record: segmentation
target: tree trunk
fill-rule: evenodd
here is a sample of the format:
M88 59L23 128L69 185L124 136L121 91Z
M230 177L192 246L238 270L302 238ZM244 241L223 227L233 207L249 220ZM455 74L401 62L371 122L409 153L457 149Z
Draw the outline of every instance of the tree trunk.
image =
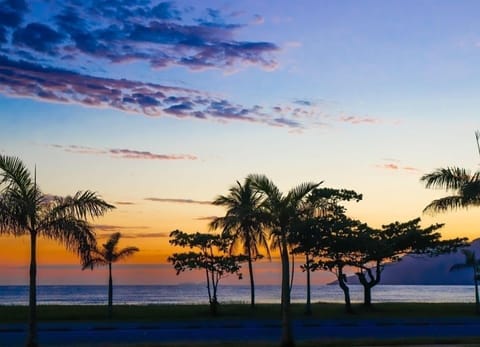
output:
M305 313L306 315L310 315L312 314L311 305L311 281L310 274L311 276L310 269L310 260L308 256L308 254L306 254L306 273L307 289L307 293L306 304Z
M250 281L251 293L251 308L254 308L255 306L255 291L254 280L253 267L252 263L251 250L250 246L248 246L248 265Z
M338 279L339 285L344 293L345 305L345 309L347 313L353 313L353 309L352 309L350 297L349 288L345 281L346 277L340 269Z
M108 294L108 318L110 319L112 318L113 302L113 289L112 270L112 264L113 263L109 262L109 275Z
M289 277L290 273L289 268L289 264L288 247L285 233L282 229L281 242L281 250L282 276L282 297L281 301L282 319L281 325L282 329L281 347L294 347L294 342L293 337L291 316L290 299L290 284Z
M30 269L29 273L30 277L29 298L29 306L28 329L28 334L26 344L27 347L38 347L37 334L37 329L36 288L36 276L37 272L36 255L36 236L37 236L35 231L31 231L30 236L30 251L31 255L30 264Z
M371 292L372 286L368 284L365 286L364 287L364 305L370 307L372 306L371 301Z
M375 277L371 268L361 269L357 274L359 281L364 288L364 305L368 307L372 307L372 297L371 292L373 287L379 283L381 279L381 274L382 270L381 265L378 261L375 267ZM368 274L368 280L366 275L366 274Z

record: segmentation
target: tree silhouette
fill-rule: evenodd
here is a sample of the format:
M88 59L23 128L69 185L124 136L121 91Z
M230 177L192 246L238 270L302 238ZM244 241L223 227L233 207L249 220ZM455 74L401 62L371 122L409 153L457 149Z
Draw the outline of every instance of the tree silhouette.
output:
M424 212L428 212L432 213L443 212L450 210L455 210L461 208L467 208L471 206L480 206L480 170L472 174L469 170L457 167L438 168L431 173L423 175L421 179L426 188L437 188L444 189L448 192L452 192L454 194L433 201L425 207ZM480 155L480 132L475 132L478 150Z
M0 155L0 232L18 236L30 235L29 303L28 334L26 343L27 347L38 346L37 335L36 287L37 271L37 237L43 237L58 241L64 245L67 250L76 252L84 263L89 262L89 251L95 244L95 234L86 219L100 216L114 207L98 197L95 193L89 191L77 192L73 196L61 197L53 196L42 193L36 182L36 175L32 175L19 158Z
M211 314L216 316L218 307L217 290L220 279L232 274L236 274L240 280L242 278L240 262L246 261L246 256L240 255L241 256L228 255L228 250L231 240L222 235L217 235L205 233L196 233L190 234L179 230L175 230L170 233L170 238L169 243L175 246L186 247L196 250L191 252L175 253L167 259L172 263L178 275L187 270L204 270L205 272Z
M267 238L264 231L264 227L266 220L266 215L259 207L261 200L261 195L253 189L250 181L246 179L243 185L237 181L236 184L229 189L229 194L225 196L218 196L213 202L214 205L223 206L227 208L225 217L217 217L209 224L212 229L221 228L224 236L232 240L231 246L229 250L230 255L238 245L240 246L247 257L251 292L251 307L255 307L255 288L252 262L262 257L258 247L263 247L266 251L269 258L270 256Z
M310 316L312 312L311 305L311 274L317 247L316 246L324 244L326 233L318 227L321 225L321 219L334 215L344 213L346 208L340 203L353 200L357 202L362 199L362 195L352 190L325 188L316 188L308 197L302 207L302 211L299 225L295 227L291 236L291 242L294 246L293 253L298 254L303 254L305 257L305 262L301 265L301 269L306 273L307 293L305 313Z
M121 236L121 232L116 232L110 236L105 244L103 244L101 249L95 247L90 250L90 259L83 265L83 269L90 268L92 269L96 266L108 266L109 275L108 290L108 317L112 318L113 296L112 264L128 257L139 251L138 247L127 247L119 250L117 246Z
M475 289L475 305L476 313L480 315L480 302L478 288L478 281L480 276L479 269L480 263L480 259L477 259L473 250L463 249L461 251L465 257L465 263L454 264L450 269L450 271L456 271L468 268L472 270Z
M364 304L371 307L371 289L381 281L381 275L385 264L400 261L403 256L410 254L422 254L430 256L434 256L455 251L457 248L465 246L466 238L459 238L442 240L441 235L437 230L444 226L441 224L434 224L422 229L420 225L420 217L406 222L396 222L385 225L380 229L365 228L363 232L356 236L357 240L356 243L359 256L357 263L358 272L356 274L361 284L364 288Z
M301 212L301 207L311 192L318 187L320 183L303 183L293 188L285 194L282 194L276 185L264 175L251 174L246 179L251 180L253 188L262 194L263 198L260 206L268 216L268 225L273 242L279 245L281 260L282 272L281 297L282 323L282 328L281 347L290 347L294 346L294 341L292 327L290 299L291 286L290 279L290 264L289 253L290 249L289 240L294 227L298 222Z

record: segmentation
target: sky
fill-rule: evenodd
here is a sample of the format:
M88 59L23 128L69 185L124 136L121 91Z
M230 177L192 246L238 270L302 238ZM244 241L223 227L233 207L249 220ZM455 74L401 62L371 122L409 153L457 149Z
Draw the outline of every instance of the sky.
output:
M422 217L422 225L446 223L440 231L445 238L461 236L474 239L480 236L480 210L457 211L434 216L422 214L423 207L446 192L424 189L419 177L440 167L457 166L478 171L480 160L473 131L479 129L480 89L480 2L474 1L415 0L369 1L298 0L192 1L167 2L138 0L80 1L76 0L44 1L4 0L0 2L0 153L20 157L31 170L36 166L38 183L44 193L63 196L82 190L94 190L117 209L92 222L101 242L116 230L123 234L120 246L137 246L141 250L122 264L114 265L114 281L119 284L170 284L202 281L202 274L191 272L177 276L166 258L175 251L167 242L171 230L207 232L211 216L222 216L225 209L209 204L216 196L227 193L230 186L252 173L266 174L284 192L302 182L321 182L324 187L352 189L363 194L363 201L347 205L349 215L375 226ZM106 270L81 271L78 259L53 241L39 240L39 284L106 284ZM0 284L28 284L29 239L0 236ZM257 283L280 284L279 265L277 260L255 264ZM312 277L317 284L333 278L320 272ZM230 277L229 283L248 284Z

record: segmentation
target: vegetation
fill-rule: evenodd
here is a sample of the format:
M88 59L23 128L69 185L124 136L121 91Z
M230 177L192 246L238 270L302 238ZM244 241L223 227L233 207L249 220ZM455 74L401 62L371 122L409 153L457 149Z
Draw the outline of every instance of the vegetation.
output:
M267 237L264 231L267 216L260 208L261 197L259 193L254 190L250 180L245 180L243 185L237 181L235 185L231 187L227 196L219 196L213 202L214 205L225 206L227 209L225 217L218 217L213 220L210 225L212 229L222 228L223 237L232 240L229 250L230 255L239 244L247 258L251 292L251 307L255 307L255 286L252 262L263 257L258 249L261 247L266 251L270 259L270 254L268 244Z
M445 168L439 168L432 172L421 177L421 182L424 183L426 188L437 188L446 190L448 192L453 192L453 195L434 200L430 204L425 207L424 212L436 213L476 206L480 206L480 171L478 170L473 174L468 170L457 167L449 167ZM480 131L475 132L478 150L480 156Z
M249 305L241 304L222 304L222 308L216 316L210 315L210 305L186 304L177 305L171 304L147 305L114 305L113 310L113 320L109 320L104 311L104 307L96 305L38 305L38 319L43 322L146 322L190 322L238 320L253 320L278 321L278 314L280 310L280 304L268 304L258 303L255 310L251 310ZM353 304L355 315L347 314L344 309L344 305L339 303L312 303L314 309L311 316L305 318L304 311L304 305L293 303L291 307L292 319L297 319L305 322L321 320L361 321L367 319L377 320L381 321L387 319L408 319L423 321L435 317L435 319L447 318L478 317L471 309L471 303L379 303L372 308L368 308L361 304ZM28 307L23 306L0 305L0 323L19 323L24 322L28 315Z
M114 207L101 199L96 194L89 191L75 193L73 196L61 197L53 196L42 193L36 182L36 172L33 176L19 158L0 155L0 232L18 236L28 235L30 239L30 283L27 347L38 346L37 335L36 286L37 268L36 253L38 236L58 241L69 250L76 252L84 263L89 261L90 249L95 246L95 236L93 230L86 220L89 217L98 217Z
M179 230L175 230L170 233L170 243L176 246L193 248L197 250L181 253L175 253L167 259L172 263L178 275L182 272L189 270L200 269L205 271L210 308L212 315L216 315L218 306L217 293L218 285L221 278L233 274L237 275L240 280L242 277L240 263L246 260L245 256L237 256L227 254L227 250L231 242L228 238L220 235L214 235L206 233L199 233L189 234Z
M108 317L112 318L113 294L112 265L114 263L125 258L130 256L139 251L138 247L128 247L118 250L118 243L121 237L121 233L117 232L110 236L105 244L103 244L101 249L94 247L90 250L90 258L83 264L83 269L90 268L92 269L96 266L108 266L109 273L108 292Z
M301 207L313 190L317 188L321 183L303 183L293 188L287 194L282 194L276 185L264 175L249 175L246 179L251 181L253 186L263 197L260 207L268 216L267 226L269 228L273 243L278 246L280 252L282 277L281 286L282 337L281 338L281 347L294 347L294 342L290 309L290 293L291 289L290 264L289 256L290 252L290 237L300 218L301 212Z
M475 310L477 314L480 314L480 302L478 288L478 282L480 275L479 273L480 259L476 259L475 252L467 249L463 249L462 252L465 257L465 263L454 264L450 269L450 271L455 271L463 269L471 269L473 274L473 278L475 290Z

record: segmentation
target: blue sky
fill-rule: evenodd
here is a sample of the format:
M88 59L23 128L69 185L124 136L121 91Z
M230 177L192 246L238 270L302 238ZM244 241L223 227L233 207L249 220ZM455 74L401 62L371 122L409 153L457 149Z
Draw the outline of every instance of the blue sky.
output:
M479 128L480 42L479 2L471 1L191 1L173 2L147 1L7 1L0 2L0 153L21 157L29 167L37 166L39 182L46 193L65 195L84 188L96 191L118 208L97 224L111 227L99 233L120 230L143 250L135 258L137 263L164 262L169 250L165 236L170 230L205 231L209 216L221 215L221 208L200 203L226 193L230 185L251 173L266 173L284 191L303 181L325 181L324 186L352 189L364 194L364 201L348 207L352 215L375 226L422 216L425 223L447 222L443 232L448 236L478 237L480 214L475 210L423 217L422 209L428 202L444 193L425 190L419 182L420 175L439 167L454 165L478 170L474 131ZM0 264L27 262L20 256L2 254ZM71 257L60 250L50 261L70 263ZM47 252L57 246L46 244Z

